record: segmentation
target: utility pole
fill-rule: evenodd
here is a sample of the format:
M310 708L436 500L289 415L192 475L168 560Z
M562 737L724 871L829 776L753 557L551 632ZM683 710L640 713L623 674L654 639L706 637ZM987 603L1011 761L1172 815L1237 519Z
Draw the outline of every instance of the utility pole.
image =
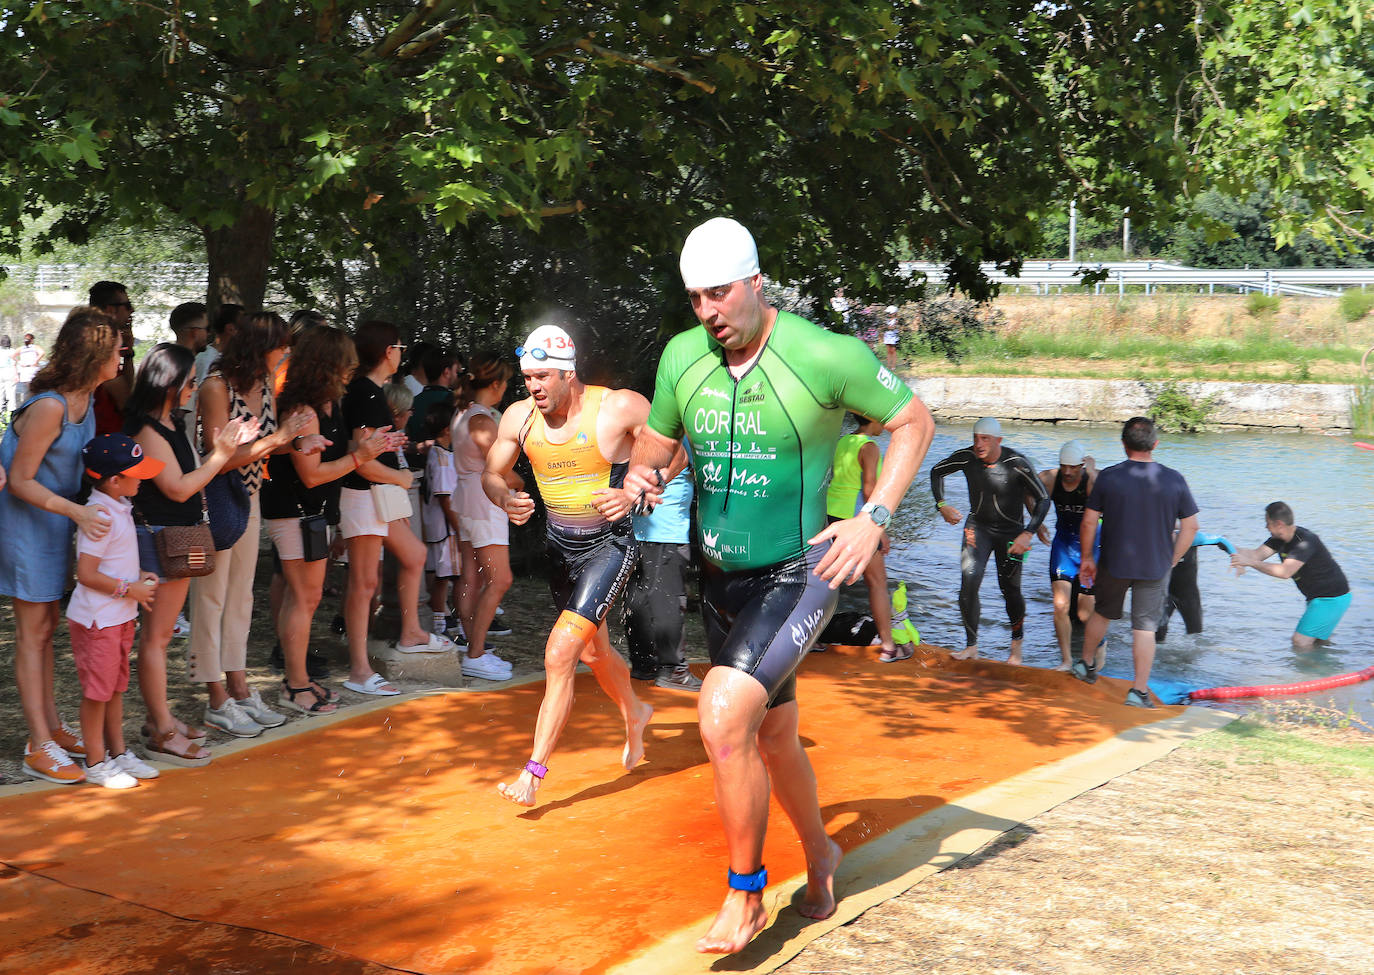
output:
M1071 200L1070 208L1069 229L1069 241L1068 260L1071 262L1075 261L1076 253L1076 240L1077 220L1076 197Z

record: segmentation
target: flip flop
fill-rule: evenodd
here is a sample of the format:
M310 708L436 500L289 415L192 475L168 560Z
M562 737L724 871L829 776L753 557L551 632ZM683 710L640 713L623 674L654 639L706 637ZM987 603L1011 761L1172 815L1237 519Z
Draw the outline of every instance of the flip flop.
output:
M890 652L886 649L880 652L878 660L884 663L893 663L912 658L914 654L914 648L908 644L904 644L899 646L895 646Z
M395 696L401 693L379 674L373 672L365 681L357 682L350 679L343 682L343 687L357 693L374 696Z
M431 633L426 643L410 645L403 645L398 641L394 649L399 653L437 653L450 651L454 649L454 642L445 636Z

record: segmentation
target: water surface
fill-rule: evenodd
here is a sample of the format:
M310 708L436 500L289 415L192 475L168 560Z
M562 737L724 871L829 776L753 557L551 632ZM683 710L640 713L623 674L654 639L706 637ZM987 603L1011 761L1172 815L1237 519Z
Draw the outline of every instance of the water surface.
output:
M1212 545L1199 552L1199 584L1204 610L1204 632L1186 636L1181 616L1173 616L1167 640L1159 648L1153 674L1162 693L1177 685L1196 687L1290 683L1363 669L1374 662L1374 587L1367 567L1374 548L1374 453L1352 447L1353 439L1304 434L1246 432L1163 436L1155 459L1184 473L1197 502L1202 530L1223 535L1239 547L1255 547L1265 540L1263 509L1271 501L1284 500L1295 510L1296 523L1319 534L1347 575L1354 598L1328 649L1310 654L1296 654L1288 641L1305 604L1294 583L1249 570L1236 578L1223 552ZM971 426L941 426L913 487L894 516L888 577L909 582L912 618L924 640L951 648L963 647L964 636L957 605L961 527L947 525L936 514L929 486L929 467L971 439ZM1026 453L1041 470L1056 466L1060 446L1069 439L1081 439L1102 468L1124 459L1118 429L1004 425L1004 443ZM1027 606L1023 661L1032 666L1054 666L1060 658L1053 631L1047 547L1037 541L1027 558L1022 584ZM1004 659L1010 633L991 564L983 582L980 648L985 657ZM1305 701L1349 707L1374 720L1374 682L1306 696ZM1113 624L1109 633L1107 675L1130 677L1130 630L1126 621ZM967 493L962 475L946 479L946 498L967 514Z

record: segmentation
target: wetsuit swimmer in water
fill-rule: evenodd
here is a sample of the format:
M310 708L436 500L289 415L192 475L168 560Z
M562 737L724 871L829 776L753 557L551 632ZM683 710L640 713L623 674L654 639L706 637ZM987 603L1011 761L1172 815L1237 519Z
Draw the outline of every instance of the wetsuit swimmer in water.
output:
M1072 440L1061 447L1059 468L1040 472L1039 479L1048 492L1056 514L1055 531L1052 541L1045 523L1039 527L1038 536L1042 542L1051 545L1049 571L1052 591L1054 627L1062 661L1055 671L1066 672L1072 668L1071 642L1072 624L1070 616L1076 590L1078 620L1084 624L1090 618L1095 601L1092 588L1082 586L1079 576L1081 553L1080 529L1084 510L1096 475L1096 466L1079 440Z
M966 648L952 655L957 659L975 659L978 655L978 630L981 610L979 592L989 555L993 556L1011 630L1009 663L1021 664L1025 603L1020 586L1025 553L1030 549L1034 535L1052 506L1045 488L1029 460L1015 449L1002 446L1000 422L987 416L976 423L972 446L959 449L933 466L929 477L937 508L947 524L959 524L964 515L944 500L944 480L951 474L962 471L966 476L971 510L963 534L959 604L966 634ZM1027 497L1034 502L1029 523L1024 525L1022 515Z

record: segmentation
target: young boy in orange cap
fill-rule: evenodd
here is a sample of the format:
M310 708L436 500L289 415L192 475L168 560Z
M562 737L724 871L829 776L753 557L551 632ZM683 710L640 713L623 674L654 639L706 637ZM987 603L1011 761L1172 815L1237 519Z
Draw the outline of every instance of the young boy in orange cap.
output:
M82 733L87 749L86 781L115 790L138 786L138 779L156 777L159 772L141 761L124 743L122 728L122 695L129 685L129 655L133 645L139 606L150 609L159 580L155 573L141 572L130 498L137 493L142 482L159 474L164 463L144 456L141 446L124 434L105 434L92 439L83 450L84 465L94 484L88 505L104 509L111 521L111 531L96 542L81 534L77 540L77 584L67 607L72 649L83 694L80 711Z

